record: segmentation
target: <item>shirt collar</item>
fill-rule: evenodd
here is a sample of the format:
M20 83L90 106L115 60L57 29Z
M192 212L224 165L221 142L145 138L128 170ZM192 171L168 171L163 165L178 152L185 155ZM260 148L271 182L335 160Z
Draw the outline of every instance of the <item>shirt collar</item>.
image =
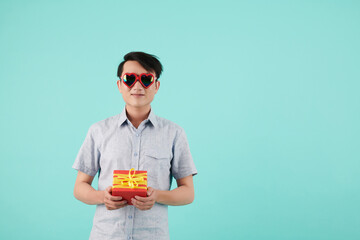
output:
M124 107L123 111L120 113L119 118L118 126L120 127L121 126L126 122L127 122L128 119L126 113L126 108ZM152 109L151 108L149 115L147 119L154 127L157 127L158 123L156 117L156 115L154 114Z
M121 112L119 116L119 120L118 125L119 127L125 123L127 119L125 106L122 112Z
M154 114L152 109L151 109L149 114L148 119L152 124L155 128L156 127L158 126L157 118L156 120L156 115Z

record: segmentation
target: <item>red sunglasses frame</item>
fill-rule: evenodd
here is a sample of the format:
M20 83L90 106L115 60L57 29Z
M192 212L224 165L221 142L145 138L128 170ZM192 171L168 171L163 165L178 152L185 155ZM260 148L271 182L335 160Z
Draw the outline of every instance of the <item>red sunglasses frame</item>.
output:
M129 88L132 88L138 80L142 86L147 89L148 88L156 81L156 79L154 75L150 73L143 73L139 75L138 75L135 73L124 73L121 78L121 79L125 85ZM125 75L135 75L136 79L135 80L131 86L129 86L125 83L124 78ZM145 75L145 76L149 76L149 75L153 77L154 81L147 86L145 86L141 80L141 77Z

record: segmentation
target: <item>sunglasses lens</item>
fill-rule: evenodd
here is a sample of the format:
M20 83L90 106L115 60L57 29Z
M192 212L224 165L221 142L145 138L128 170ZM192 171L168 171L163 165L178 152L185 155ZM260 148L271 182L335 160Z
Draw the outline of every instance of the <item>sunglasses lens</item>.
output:
M155 78L151 75L142 75L141 78L142 83L147 87L153 83L154 79Z
M128 86L130 86L135 82L136 78L136 76L132 74L131 75L127 74L125 74L123 78L124 83Z

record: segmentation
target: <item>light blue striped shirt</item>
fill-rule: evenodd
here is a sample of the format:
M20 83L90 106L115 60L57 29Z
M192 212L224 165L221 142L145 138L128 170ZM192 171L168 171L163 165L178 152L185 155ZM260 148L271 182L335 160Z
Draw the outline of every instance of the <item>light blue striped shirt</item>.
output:
M122 113L93 124L90 128L73 165L73 168L94 177L99 172L98 190L103 190L112 185L113 175L113 170L128 170L132 168L148 171L148 186L160 190L170 190L172 178L180 179L190 175L196 175L197 173L189 148L188 142L185 133L181 127L170 121L155 115L152 109L147 119L142 122L137 129L131 123L127 118L125 108ZM122 239L126 240L149 239L154 239L158 240L169 239L168 222L168 206L156 203L150 210L142 211L131 205L115 210L107 210L104 204L97 205L92 228L90 239Z

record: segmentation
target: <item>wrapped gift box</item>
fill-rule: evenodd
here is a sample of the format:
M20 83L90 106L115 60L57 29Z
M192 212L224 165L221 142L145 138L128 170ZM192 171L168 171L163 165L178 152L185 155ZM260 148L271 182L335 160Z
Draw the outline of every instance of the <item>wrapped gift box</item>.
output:
M131 200L133 198L136 196L145 197L147 196L147 171L138 171L134 169L128 170L114 170L113 175L113 179L112 196L121 196L125 200L127 200L128 205L132 205Z

